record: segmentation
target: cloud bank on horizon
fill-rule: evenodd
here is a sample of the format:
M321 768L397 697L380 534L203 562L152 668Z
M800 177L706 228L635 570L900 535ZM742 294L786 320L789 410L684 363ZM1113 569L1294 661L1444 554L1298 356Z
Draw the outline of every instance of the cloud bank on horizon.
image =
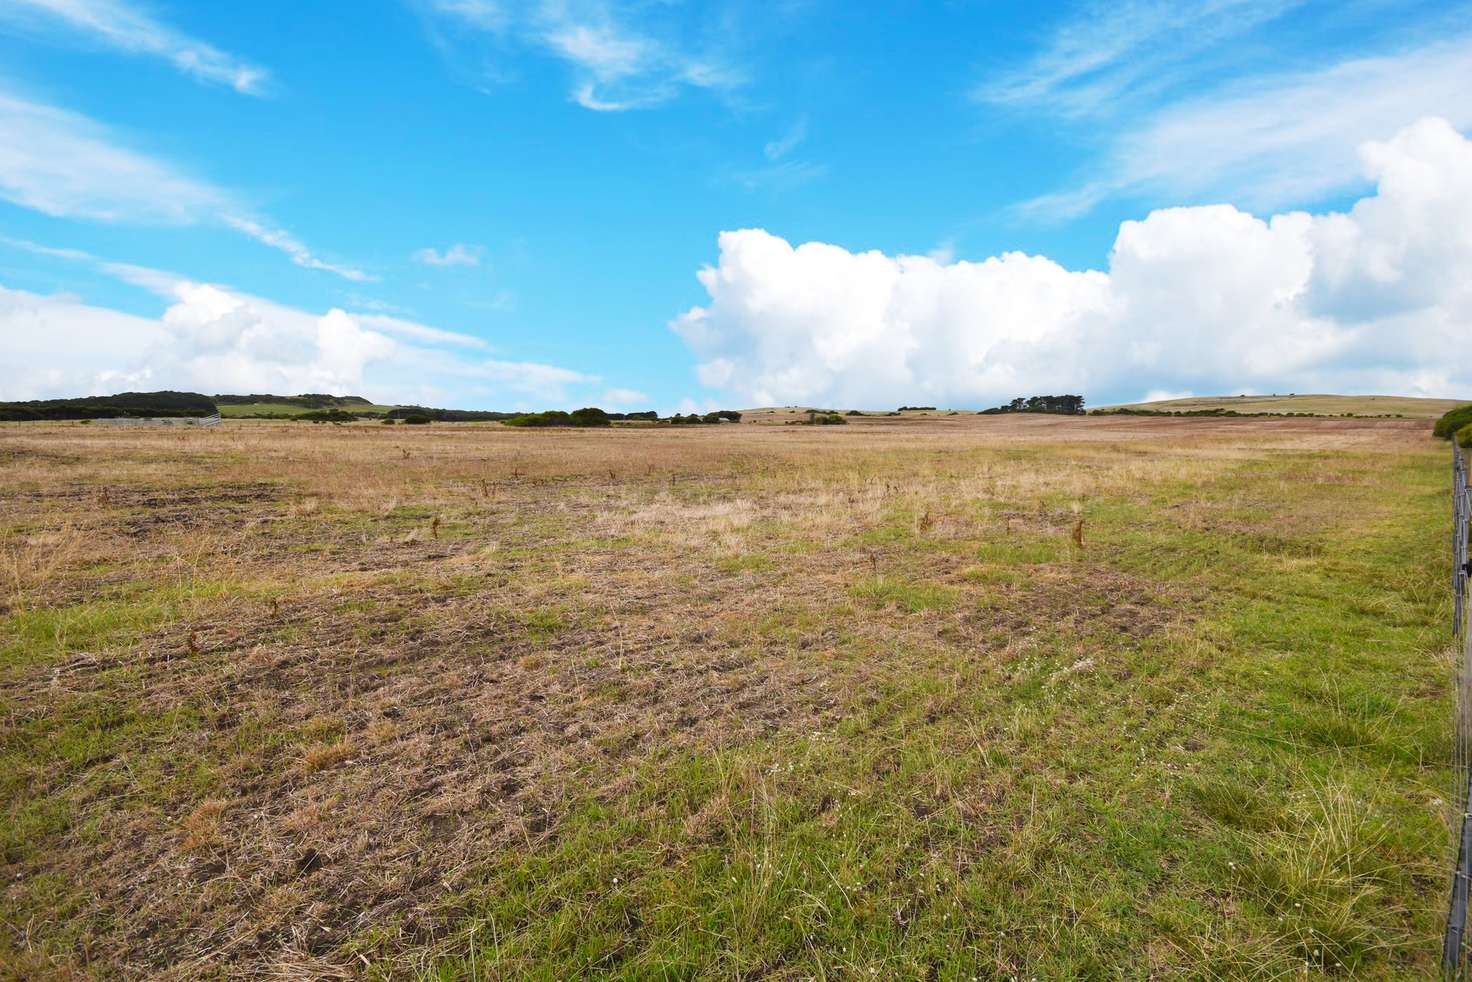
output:
M8 341L5 361L0 363L0 385L8 399L20 400L140 390L177 389L209 393L299 393L370 394L399 403L444 403L452 390L478 392L521 410L568 401L576 393L591 393L599 378L556 366L488 358L488 345L479 338L377 313L349 312L336 307L318 315L220 286L195 282L160 271L107 262L73 251L66 258L98 265L107 274L151 291L168 303L160 317L142 317L90 304L69 296L47 296L0 287L0 327Z
M1148 392L1309 391L1450 396L1472 394L1472 171L1472 143L1443 119L1432 117L1407 126L1386 142L1367 142L1359 149L1365 173L1378 189L1342 213L1287 212L1264 220L1226 204L1162 209L1120 226L1107 271L1070 271L1047 257L1011 252L978 263L862 252L814 241L797 246L758 228L721 233L719 263L697 274L711 301L676 318L670 325L699 358L698 379L739 404L880 407L909 402L978 407L1029 394L1069 391L1127 399Z

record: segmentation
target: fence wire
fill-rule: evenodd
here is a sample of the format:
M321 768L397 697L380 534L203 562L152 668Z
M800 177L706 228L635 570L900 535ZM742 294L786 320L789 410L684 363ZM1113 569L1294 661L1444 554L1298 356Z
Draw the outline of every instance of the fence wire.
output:
M1442 964L1445 978L1460 980L1472 978L1472 950L1468 937L1469 896L1472 892L1472 625L1469 621L1469 582L1472 578L1472 567L1469 563L1469 541L1472 537L1472 497L1465 456L1453 439L1453 511L1452 542L1453 636L1460 639L1460 656L1457 662L1457 710L1454 752L1454 799L1458 811L1455 825L1458 847L1444 938Z

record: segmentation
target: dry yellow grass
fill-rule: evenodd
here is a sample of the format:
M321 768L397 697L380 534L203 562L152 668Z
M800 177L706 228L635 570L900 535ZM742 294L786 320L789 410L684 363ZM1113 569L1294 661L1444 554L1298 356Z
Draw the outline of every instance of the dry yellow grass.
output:
M1411 419L1436 419L1457 406L1468 404L1469 400L1439 399L1396 396L1351 396L1320 394L1203 396L1103 407L1107 409L1129 408L1176 412L1223 409L1246 413L1305 413L1330 416L1399 416Z
M841 428L765 425L522 432L497 426L238 424L207 431L1 426L0 747L6 755L5 948L34 972L189 978L205 975L628 974L906 975L941 965L1054 974L1128 966L1148 949L1157 975L1196 974L1238 944L1268 967L1301 962L1296 939L1265 914L1230 923L1231 907L1267 903L1211 857L1258 840L1305 866L1321 856L1298 837L1310 804L1218 827L1197 786L1247 765L1272 801L1297 801L1315 753L1283 762L1231 729L1265 683L1249 679L1259 578L1305 592L1351 568L1355 604L1376 604L1395 657L1363 680L1408 701L1375 727L1405 727L1434 751L1438 665L1401 662L1436 610L1415 566L1386 591L1365 586L1351 529L1420 536L1436 450L1421 424L1390 421L932 416L857 418ZM1350 911L1377 948L1343 947L1373 978L1415 965L1435 891L1396 881L1386 889L1421 913ZM1424 788L1395 759L1346 765L1322 799L1426 811ZM1367 845L1423 875L1431 836L1421 831ZM1096 810L1116 820L1066 844L1058 828ZM1132 890L1186 905L1101 910ZM1201 825L1204 847L1168 841L1181 822ZM1051 929L1046 910L1067 910L1068 942ZM1115 885L1089 883L1103 861Z

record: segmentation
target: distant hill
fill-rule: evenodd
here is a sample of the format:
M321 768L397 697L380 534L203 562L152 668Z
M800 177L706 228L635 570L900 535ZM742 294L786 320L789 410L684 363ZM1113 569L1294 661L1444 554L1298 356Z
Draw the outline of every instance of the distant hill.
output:
M311 412L334 409L361 416L385 416L397 406L376 404L360 396L336 396L328 394L308 393L290 396L257 393L244 395L221 394L213 397L225 418L288 418Z
M203 394L167 390L154 392L127 392L105 396L100 395L74 398L0 403L0 421L27 421L101 419L111 418L206 417L218 412L216 402Z
M1395 416L1418 419L1436 419L1453 408L1471 401L1393 396L1352 396L1325 394L1290 394L1283 395L1207 396L1100 407L1097 411L1107 412L1120 410L1171 413L1230 411L1241 413L1298 413L1329 416Z

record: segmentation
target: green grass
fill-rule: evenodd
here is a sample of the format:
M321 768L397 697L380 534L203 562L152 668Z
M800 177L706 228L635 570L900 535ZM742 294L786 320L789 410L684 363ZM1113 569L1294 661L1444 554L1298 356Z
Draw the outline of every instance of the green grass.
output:
M282 402L258 402L259 403L224 404L219 407L223 418L233 418L269 416L288 418L315 411L309 408ZM382 416L397 407L390 405L376 405L354 404L340 407L347 411L355 413L369 413Z
M1203 595L1200 620L1147 641L1083 646L1060 630L1005 668L963 649L890 657L928 669L889 677L833 731L655 759L617 801L590 795L570 809L548 846L503 856L487 865L460 929L461 952L427 973L434 978L596 976L632 979L748 976L927 978L1292 978L1308 970L1353 978L1421 978L1433 965L1447 831L1434 789L1446 788L1449 720L1438 575L1440 537L1424 534L1443 518L1440 457L1409 458L1350 495L1355 522L1320 524L1306 508L1287 539L1312 543L1306 562L1253 536L1199 543L1144 509L1102 509L1090 533L1119 568L1186 565ZM879 577L860 582L855 599L912 613L955 604L955 589ZM983 550L987 565L1059 562L1059 553L1035 544ZM1223 502L1261 486L1255 467L1193 491ZM1283 509L1305 508L1311 496L1305 486L1284 488ZM1195 548L1210 548L1210 566L1183 563Z

